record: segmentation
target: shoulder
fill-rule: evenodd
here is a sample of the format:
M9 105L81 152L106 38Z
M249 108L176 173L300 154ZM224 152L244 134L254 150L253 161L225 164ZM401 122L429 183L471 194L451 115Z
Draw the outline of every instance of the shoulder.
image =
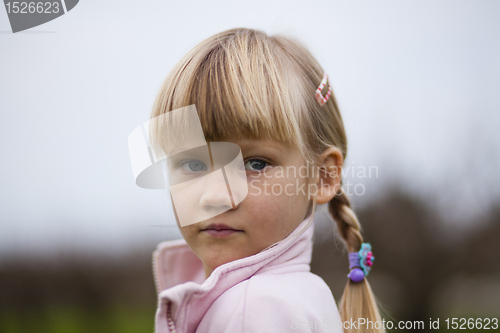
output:
M310 272L294 272L283 274L270 275L264 274L256 275L247 280L244 311L243 315L245 332L262 332L266 331L281 332L320 332L324 330L331 332L343 332L340 330L331 330L340 327L340 318L334 298L328 286L322 278Z
M225 291L212 305L206 314L198 328L200 332L242 332L246 333L269 332L279 333L290 332L342 332L340 318L334 298L327 284L318 276L310 272L294 272L282 274L259 274L241 282Z
M334 298L328 286L322 278L310 272L296 272L292 273L273 275L257 275L248 280L247 305L259 305L264 302L267 304L273 304L281 307L283 311L302 313L324 313L332 311L338 311L336 305Z

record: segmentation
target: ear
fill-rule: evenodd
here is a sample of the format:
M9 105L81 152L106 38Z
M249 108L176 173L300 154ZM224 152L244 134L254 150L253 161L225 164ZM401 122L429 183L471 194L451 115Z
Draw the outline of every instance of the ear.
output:
M343 156L340 150L335 147L330 147L321 154L319 163L319 174L316 175L316 183L318 190L317 194L315 198L317 204L323 204L332 200L339 190L341 185L341 172L343 164Z

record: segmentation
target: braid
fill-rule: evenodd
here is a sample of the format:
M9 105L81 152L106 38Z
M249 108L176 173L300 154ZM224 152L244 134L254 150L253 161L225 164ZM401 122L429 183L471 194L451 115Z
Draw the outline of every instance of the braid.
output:
M374 295L368 282L366 276L360 283L354 283L349 278L340 301L339 310L342 322L353 320L360 318L366 318L374 322L379 320L379 325L382 321ZM361 226L354 212L351 208L350 200L342 189L329 201L329 212L336 222L338 231L344 241L349 252L354 252L359 250L363 242L363 238L361 234ZM384 328L364 327L363 332L378 333L385 333ZM345 333L357 332L357 330L345 328Z
M341 188L329 203L329 211L337 224L337 228L346 245L349 252L358 251L363 242L363 238L361 234L361 226L355 214L351 208L351 204L349 199L345 193Z

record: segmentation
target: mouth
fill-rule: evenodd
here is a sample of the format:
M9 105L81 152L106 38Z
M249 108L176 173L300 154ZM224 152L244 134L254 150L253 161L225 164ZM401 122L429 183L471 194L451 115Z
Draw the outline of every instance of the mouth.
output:
M202 230L202 231L209 230L218 230L216 231L225 230L242 231L242 230L235 229L228 226L224 224L210 224L210 225L203 229Z
M240 230L232 228L224 224L210 224L209 226L201 230L201 232L203 232L211 236L216 237L225 237L238 233L245 232L242 230Z

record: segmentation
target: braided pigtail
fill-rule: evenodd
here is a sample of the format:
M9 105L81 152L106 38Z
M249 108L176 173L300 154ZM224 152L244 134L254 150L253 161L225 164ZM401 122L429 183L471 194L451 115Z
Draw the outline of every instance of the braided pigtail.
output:
M366 277L360 282L356 283L348 279L344 292L340 301L339 309L343 323L358 320L363 317L366 323L362 328L362 332L375 333L385 333L382 323L382 319L373 293ZM342 189L333 198L329 203L329 211L336 223L338 231L344 242L349 252L354 252L359 251L363 240L361 233L361 226L355 214L351 208L350 200ZM345 333L349 333L359 331L352 328L344 325Z

